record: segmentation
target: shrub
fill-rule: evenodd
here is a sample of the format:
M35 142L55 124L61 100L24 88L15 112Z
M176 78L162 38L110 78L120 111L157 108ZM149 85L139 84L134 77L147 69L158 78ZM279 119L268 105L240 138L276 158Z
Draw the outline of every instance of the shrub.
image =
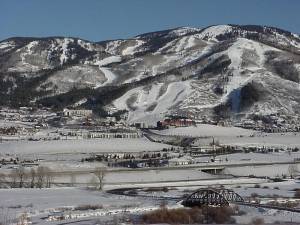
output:
M264 224L264 219L262 218L254 218L251 220L251 224L254 225L260 225Z
M259 188L262 187L258 184L255 184L254 187L255 188Z
M234 223L234 219L231 217L235 212L229 207L218 207L220 208L212 207L204 207L200 208L196 207L189 209L185 208L175 209L167 209L166 207L162 207L159 209L142 215L142 223L149 224L165 223L170 224L187 224L204 223L205 221L211 223Z
M300 189L296 189L295 192L294 197L296 198L300 198Z
M282 179L277 177L273 179L273 182L282 182L284 180Z
M162 191L164 192L168 192L169 190L169 188L167 187L163 187Z
M168 192L169 190L169 188L167 187L150 187L143 190L146 192L162 192L160 191L164 192Z
M285 202L272 201L268 203L267 204L269 205L282 207L289 208L296 208L299 204L300 203L294 202L289 201Z
M210 223L218 223L216 224L225 223L235 223L235 222L234 218L230 217L234 214L234 211L229 207L222 207L216 208L212 207L208 207L208 217L209 217L207 222Z
M75 206L74 210L82 211L89 210L94 210L101 209L104 207L101 205L80 205L76 207Z
M247 214L248 213L242 210L239 210L237 214L238 216L242 216Z
M187 209L175 209L169 210L165 207L162 207L162 208L146 214L142 216L142 219L143 223L151 224L162 223L167 223L171 224L178 223L191 223L189 222L196 223L201 223L203 222L203 218L197 218L200 220L195 221L191 221L191 215L190 217L191 212ZM202 215L202 212L199 208L199 211L195 214L199 215Z
M139 192L135 189L133 189L129 191L128 190L127 194L133 196L137 195L138 193Z
M257 198L259 195L256 193L252 193L251 196L253 198Z

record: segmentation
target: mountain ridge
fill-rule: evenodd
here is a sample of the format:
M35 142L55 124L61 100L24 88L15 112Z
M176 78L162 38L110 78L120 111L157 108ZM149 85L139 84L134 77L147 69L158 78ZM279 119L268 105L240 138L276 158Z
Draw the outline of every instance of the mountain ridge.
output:
M216 26L221 26L225 24L214 24L201 28L200 28L189 26L182 26L154 31L147 32L135 35L131 37L127 38L118 38L114 39L100 40L92 41L88 39L74 36L60 36L62 35L56 36L39 36L41 37L33 36L14 36L2 39L0 42L8 41L12 39L20 39L18 38L25 39L41 39L62 38L68 38L77 39L94 43L109 42L109 41L122 40L132 39L149 34L171 31L184 28L196 29L199 31L201 31L208 28ZM238 27L260 27L264 28L264 27L277 30L277 31L281 31L283 33L291 33L289 34L300 36L300 34L299 33L291 32L283 28L276 27L267 25L263 25L243 24L226 24L226 25Z
M74 38L57 37L32 39L28 38L7 39L0 42L0 55L1 105L13 107L24 104L41 105L58 109L75 106L89 108L108 115L123 110L129 111L128 122L143 121L153 123L168 114L183 114L201 119L237 121L276 114L284 120L298 120L300 98L299 100L300 40L299 35L277 28L254 25L213 25L202 29L185 27L141 34L129 39L95 42ZM29 96L21 96L27 90ZM276 83L280 79L281 87Z

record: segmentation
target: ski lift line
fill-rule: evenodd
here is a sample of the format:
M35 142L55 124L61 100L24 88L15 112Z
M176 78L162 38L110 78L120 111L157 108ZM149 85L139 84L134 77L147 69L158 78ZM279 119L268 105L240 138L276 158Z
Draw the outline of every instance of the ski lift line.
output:
M115 68L107 68L114 71L128 71L133 72L148 73L153 73L153 71L151 70L139 70L129 69ZM156 71L155 75L156 74L165 73L162 71Z
M115 68L110 68L108 69L115 70L122 70L131 71L144 72L150 72L150 70L139 70L129 69Z

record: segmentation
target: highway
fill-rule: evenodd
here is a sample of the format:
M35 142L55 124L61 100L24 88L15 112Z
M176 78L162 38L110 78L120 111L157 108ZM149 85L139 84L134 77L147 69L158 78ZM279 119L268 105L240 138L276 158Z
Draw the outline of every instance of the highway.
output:
M291 161L280 161L278 162L254 162L232 163L202 163L186 165L176 166L153 167L137 168L126 168L120 167L116 168L106 168L106 171L110 173L129 172L139 171L168 170L194 169L206 170L211 169L215 169L230 168L237 167L258 166L278 165L282 165L297 164L297 162ZM53 170L52 173L56 175L60 175L81 174L95 173L95 168L79 168L81 169L63 170L64 171L60 170L59 171Z

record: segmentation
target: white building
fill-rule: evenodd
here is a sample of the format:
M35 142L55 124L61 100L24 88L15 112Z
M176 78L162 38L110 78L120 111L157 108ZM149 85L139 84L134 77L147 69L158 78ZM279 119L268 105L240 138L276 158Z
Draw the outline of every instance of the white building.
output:
M72 117L73 116L80 116L87 117L92 116L93 113L92 110L78 109L64 109L63 112L64 116Z
M191 157L187 156L184 157L176 158L174 158L170 159L169 162L169 166L177 166L188 165L193 163L193 159Z
M140 133L136 132L120 132L116 133L104 132L89 132L88 137L89 138L139 138L143 136Z

